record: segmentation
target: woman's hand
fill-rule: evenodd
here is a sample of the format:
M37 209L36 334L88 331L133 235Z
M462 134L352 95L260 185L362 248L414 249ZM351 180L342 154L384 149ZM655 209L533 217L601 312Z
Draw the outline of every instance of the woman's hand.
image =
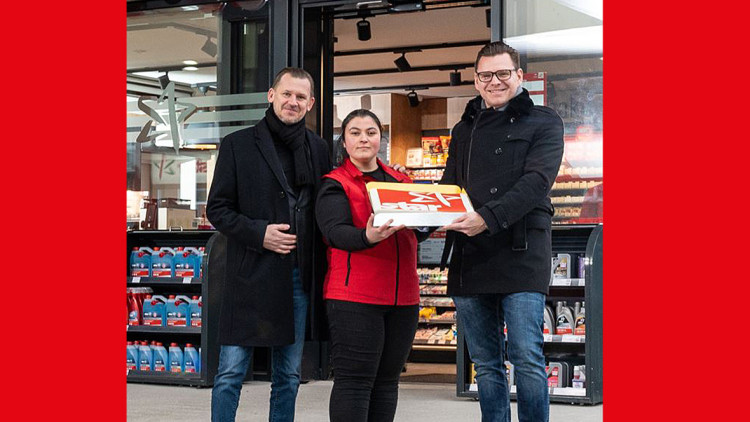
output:
M393 222L393 219L389 219L386 223L378 227L373 226L374 216L375 215L371 213L369 218L367 222L366 231L366 235L367 241L371 244L375 244L389 237L398 231L404 229L406 225L402 225L393 227L388 226Z

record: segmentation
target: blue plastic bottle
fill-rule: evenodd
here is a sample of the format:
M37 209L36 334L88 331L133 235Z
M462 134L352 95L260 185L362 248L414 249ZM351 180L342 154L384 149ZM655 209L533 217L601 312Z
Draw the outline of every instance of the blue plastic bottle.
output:
M174 296L176 295L170 295L167 301L166 308L167 322L167 326L171 326L184 327L189 326L190 298L183 295Z
M171 343L169 349L169 371L175 373L179 373L184 372L184 359L182 350L178 347L177 343Z
M157 342L154 348L153 365L153 370L157 372L168 372L169 358L168 352L161 342Z
M189 373L199 373L199 355L196 349L190 343L186 343L184 351L184 372Z
M165 248L154 247L152 256L151 257L151 277L174 277L174 252L171 248L163 247Z
M130 277L150 277L151 271L151 249L144 247L134 247L131 253L130 262Z
M164 296L158 295L150 296L152 295L147 295L143 305L143 318L142 316L143 325L158 326L166 326L166 312L165 308L167 300Z
M193 296L190 302L189 313L189 319L191 327L202 327L202 301L201 297L197 296Z
M138 348L134 345L132 341L128 341L126 346L127 354L127 370L137 370L139 365L138 354Z
M149 371L153 370L153 352L151 348L147 342L143 341L139 347L138 351L139 361L139 370L144 371Z
M174 261L175 277L198 277L200 265L199 251L194 248L188 248L178 247L175 253Z

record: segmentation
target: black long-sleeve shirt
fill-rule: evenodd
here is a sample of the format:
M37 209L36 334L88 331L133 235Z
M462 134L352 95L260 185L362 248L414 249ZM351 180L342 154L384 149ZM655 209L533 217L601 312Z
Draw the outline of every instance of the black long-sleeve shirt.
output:
M329 178L325 178L321 186L316 203L316 219L323 235L332 247L352 252L366 249L377 245L369 243L366 237L366 229L355 227L353 222L349 200L343 187L339 182ZM369 176L380 182L399 182L387 173L379 166L375 171L362 173L366 176ZM415 234L420 242L428 237L429 233L414 230Z

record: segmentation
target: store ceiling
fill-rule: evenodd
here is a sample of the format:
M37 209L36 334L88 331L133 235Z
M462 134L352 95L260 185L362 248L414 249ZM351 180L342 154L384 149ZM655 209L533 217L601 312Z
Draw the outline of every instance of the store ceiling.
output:
M524 19L507 19L511 22L505 30L507 43L529 54L528 71L547 71L553 74L601 71L602 61L595 57L602 54L601 19L601 1L563 0L531 0L527 3L518 3L524 10L510 10L505 13L533 17ZM486 25L486 6L437 9L414 13L383 14L369 17L372 37L367 41L357 40L356 19L337 18L334 22L335 52L341 52L471 41L485 41L490 39L490 30ZM201 49L207 41L216 43L218 6L207 5L128 14L128 44L127 63L128 70L182 65L183 60L194 60L200 63L215 63L216 59ZM449 82L449 70L429 70L340 77L335 77L334 90L369 90L376 88ZM431 49L405 54L412 67L473 63L480 46ZM393 62L401 54L385 53L334 57L334 73L397 68ZM192 84L216 81L216 67L212 66L193 71L170 71L170 79ZM417 91L421 96L436 97L470 96L476 94L472 85L437 87ZM569 60L543 61L549 58L572 55L581 55L583 67L571 65ZM463 81L472 81L473 66L460 71ZM390 92L407 93L402 88Z

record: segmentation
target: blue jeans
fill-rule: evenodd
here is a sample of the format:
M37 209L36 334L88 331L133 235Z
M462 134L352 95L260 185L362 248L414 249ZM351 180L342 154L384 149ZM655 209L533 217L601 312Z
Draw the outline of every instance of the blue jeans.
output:
M293 271L293 296L295 335L295 342L290 345L272 348L272 375L269 418L269 422L294 422L296 397L301 378L301 365L305 334L305 324L309 299L303 288L298 269ZM239 401L242 384L251 361L253 348L233 345L222 345L220 351L218 371L214 381L211 406L211 422L234 421Z
M503 331L504 321L507 326L507 354L515 369L518 416L519 422L549 422L549 396L543 351L543 325L545 302L545 295L537 292L520 292L509 294L492 294L472 296L457 296L453 298L456 305L459 330L464 333L469 354L475 365L477 385L483 422L510 422L509 390L503 357L506 349L506 341Z

